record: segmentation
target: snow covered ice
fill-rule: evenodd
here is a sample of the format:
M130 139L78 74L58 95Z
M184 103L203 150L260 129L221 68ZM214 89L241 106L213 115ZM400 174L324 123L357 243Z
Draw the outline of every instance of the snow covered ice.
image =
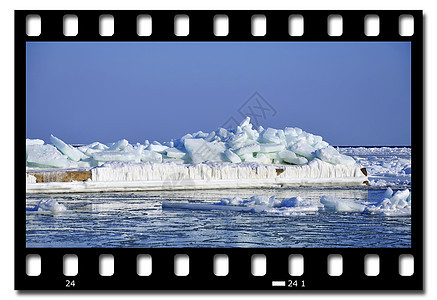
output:
M106 145L98 142L78 147L74 147L52 135L50 139L53 146L45 145L43 140L26 139L26 148L31 155L27 157L27 167L32 168L58 168L91 167L98 166L109 161L142 162L154 162L158 163L173 162L188 164L195 164L207 162L229 162L233 163L246 162L256 162L262 164L283 164L302 165L316 158L334 165L353 165L355 162L353 158L340 153L326 142L319 136L308 133L299 128L291 128L279 129L258 127L254 129L248 117L234 129L228 130L223 128L207 133L200 131L163 143L156 141L133 144L124 139Z
M92 182L116 182L151 181L162 182L161 187L210 188L229 188L279 186L310 186L315 184L328 185L336 184L345 185L362 185L368 180L354 159L341 153L326 142L319 136L308 133L299 128L276 129L259 127L255 129L247 116L235 129L227 130L223 128L207 133L200 131L185 135L180 138L165 142L151 141L145 140L144 144L131 144L125 139L107 144L95 142L77 147L73 147L51 134L52 145L46 145L43 141L27 139L27 171L37 171L43 169L84 169L89 170ZM34 183L32 177L27 177L27 192L38 192L46 186L46 192L98 191L99 186L95 184L91 190L89 182L77 182L76 186L64 183L62 188L51 182L42 182ZM140 185L127 187L120 186L119 190L141 190ZM107 190L105 186L100 186L101 190ZM217 186L217 180L222 184Z

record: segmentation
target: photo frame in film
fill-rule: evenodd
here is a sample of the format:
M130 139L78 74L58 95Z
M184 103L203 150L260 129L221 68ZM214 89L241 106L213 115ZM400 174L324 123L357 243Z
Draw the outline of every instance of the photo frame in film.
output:
M306 290L421 290L423 286L423 121L422 11L22 11L15 11L15 289L22 290L243 290L301 291Z

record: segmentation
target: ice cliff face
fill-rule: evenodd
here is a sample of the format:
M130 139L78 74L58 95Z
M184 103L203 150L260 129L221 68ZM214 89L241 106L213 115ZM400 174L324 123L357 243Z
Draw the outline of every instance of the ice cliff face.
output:
M53 136L51 138L52 145L44 144L44 141L26 139L26 163L29 168L88 168L102 165L108 162L142 162L188 164L197 164L207 162L226 162L230 163L251 162L260 164L291 165L305 165L312 162L322 161L334 166L338 165L351 166L355 165L355 159L340 153L326 142L319 136L308 133L299 128L276 129L272 128L253 128L249 116L238 126L230 131L223 128L207 133L200 131L163 143L146 140L144 144L137 143L136 145L129 144L125 139L107 145L97 142L76 148Z

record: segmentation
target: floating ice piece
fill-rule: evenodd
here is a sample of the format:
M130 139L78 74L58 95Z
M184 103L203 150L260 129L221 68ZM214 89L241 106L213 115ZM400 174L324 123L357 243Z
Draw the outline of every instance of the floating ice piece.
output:
M82 152L75 148L67 144L61 140L52 135L50 139L54 146L61 152L69 158L74 161L79 161L79 160L87 158Z
M383 198L381 199L390 198L393 196L393 191L389 186L384 193Z
M328 147L321 149L315 151L315 156L319 158L324 161L331 163L335 165L339 164L348 165L353 165L355 164L355 160L351 157L341 154L334 148L332 146L328 146Z
M297 155L293 152L289 150L285 150L278 153L279 158L280 158L284 161L291 164L301 165L306 163L309 161L304 157L297 157Z
M26 147L26 163L28 167L45 168L68 168L76 166L73 162L68 160L66 156L62 155L54 146L50 145L42 145L39 144L35 145L31 145Z
M251 206L247 206L225 205L210 204L192 203L187 203L167 202L162 202L162 209L176 209L199 210L223 210L227 211L250 212L261 212L265 210L265 207Z
M282 207L306 207L315 206L310 201L303 199L300 197L291 197L293 198L283 199L281 202L279 206Z
M383 196L383 198L374 205L369 205L364 212L372 214L378 214L388 216L407 216L411 215L411 194L408 189L397 191L393 196L393 192L391 188L387 188Z
M29 211L37 211L41 212L45 211L58 212L65 211L68 209L62 204L57 202L56 200L52 199L48 199L46 200L42 200L34 207L26 210Z
M236 196L232 198L224 198L220 200L219 204L224 205L232 205L237 206L242 205L244 204L244 200L241 198L237 196Z
M250 202L251 202L255 205L269 205L270 201L270 197L263 195L255 195L250 198ZM271 197L273 197L272 200L274 199L274 196Z
M320 202L325 206L323 207L327 210L331 210L339 212L363 212L366 208L366 206L355 202L352 200L345 200L333 197L334 196L325 196L325 195L321 197Z
M298 197L280 200L276 200L274 195L270 197L263 195L255 195L248 200L244 200L237 196L230 198L221 199L218 203L211 204L195 203L185 203L163 202L162 207L164 209L177 209L200 210L225 210L242 212L265 213L272 213L286 215L292 215L298 213L313 213L318 211L318 207L310 202Z
M39 139L26 139L26 146L35 145L43 145L44 143L44 141Z

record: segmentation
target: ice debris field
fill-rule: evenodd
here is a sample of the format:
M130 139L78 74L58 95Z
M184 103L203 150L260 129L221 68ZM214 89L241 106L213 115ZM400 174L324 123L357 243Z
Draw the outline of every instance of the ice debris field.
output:
M309 213L315 213L321 210L337 212L354 212L368 214L375 214L387 216L411 216L411 194L408 189L397 191L395 194L389 186L385 192L382 199L377 202L360 202L352 200L346 200L330 196L322 196L319 203L315 203L298 197L294 197L280 200L275 198L275 196L256 195L246 200L236 196L232 198L225 198L216 203L212 204L185 203L175 202L162 202L162 209L214 210L227 210L244 212L263 213L269 213L285 215L299 215Z
M282 130L270 128L265 129L261 126L254 130L248 116L235 130L228 130L221 128L210 133L205 133L201 131L162 143L156 141L150 142L146 140L144 144L132 145L125 139L107 145L97 142L85 146L75 147L67 144L58 138L52 135L51 140L52 145L46 144L40 139L26 139L26 160L28 168L88 168L98 166L110 161L127 162L150 162L161 163L172 162L178 164L195 164L207 161L236 163L245 162L254 162L262 164L284 164L303 165L316 158L332 164L354 165L355 161L352 157L341 154L319 136L308 133L299 128L286 128Z
M349 199L342 199L332 196L322 196L318 202L309 201L300 197L296 197L281 199L276 199L275 195L271 196L261 195L256 195L249 198L251 199L243 199L238 196L230 198L223 198L219 202L213 203L165 202L162 203L162 209L207 210L218 210L257 213L263 213L288 216L292 216L316 213L320 211L328 211L335 212L372 214L386 216L411 216L411 192L407 189L397 191L395 194L389 186L384 193L383 197L378 202L362 202ZM62 212L67 211L67 207L53 199L44 199L33 207L28 207L26 210L30 212Z
M111 144L94 143L77 147L68 144L52 135L50 145L39 139L26 139L26 165L28 171L47 170L90 170L90 181L99 182L113 182L158 181L174 183L189 181L199 187L198 181L213 180L248 180L253 182L257 180L270 180L274 183L283 184L276 179L296 179L294 185L318 183L313 180L302 181L302 179L317 179L319 183L328 184L331 178L348 184L361 185L366 182L367 178L365 173L352 157L343 154L323 140L321 136L310 134L299 128L274 129L270 128L265 129L261 126L254 128L248 117L234 129L228 130L223 128L207 133L201 131L162 143L156 141L133 145L124 139ZM37 183L35 176L28 172L27 184ZM233 183L233 187L240 187L243 181L238 184ZM324 181L319 179L329 179Z

